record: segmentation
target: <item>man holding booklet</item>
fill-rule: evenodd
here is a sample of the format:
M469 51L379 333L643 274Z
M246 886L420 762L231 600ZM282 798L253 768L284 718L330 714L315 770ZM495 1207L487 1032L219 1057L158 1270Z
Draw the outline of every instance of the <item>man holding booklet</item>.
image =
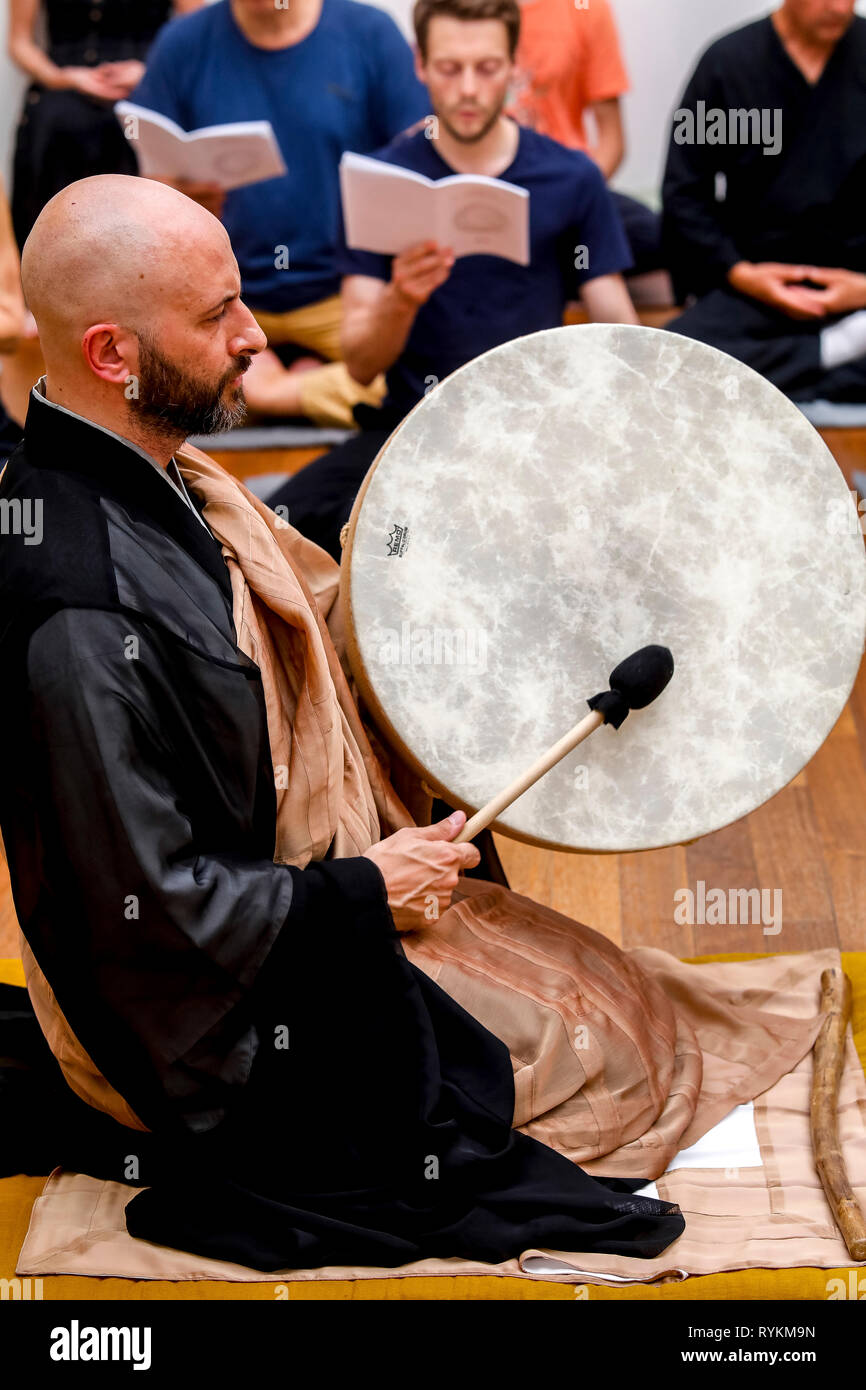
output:
M414 10L418 75L427 86L435 113L377 153L375 159L428 183L470 174L511 187L469 196L471 186L446 192L449 207L457 199L451 244L418 237L415 201L432 190L393 178L394 228L369 250L372 218L355 216L358 172L343 169L345 230L337 263L343 275L343 359L355 380L366 385L384 371L389 389L381 408L355 407L361 434L308 466L267 499L272 506L287 505L292 524L338 558L339 534L369 464L400 419L447 375L482 353L511 339L562 324L565 303L579 295L591 321L635 323L638 319L620 274L632 265L625 234L601 172L589 157L519 125L504 114L521 20L517 0L418 0ZM525 258L520 247L520 217L528 209L528 241ZM408 238L398 252L394 230ZM396 198L403 187L405 218Z

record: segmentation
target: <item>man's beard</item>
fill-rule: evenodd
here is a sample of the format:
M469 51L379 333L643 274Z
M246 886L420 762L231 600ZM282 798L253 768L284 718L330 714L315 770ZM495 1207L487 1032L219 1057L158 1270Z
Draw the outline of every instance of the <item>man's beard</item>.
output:
M505 104L504 99L476 133L468 135L462 133L448 121L447 117L440 114L439 118L450 136L460 143L469 144L478 142L484 138L496 124L502 113Z
M242 389L238 387L234 400L229 405L222 399L225 386L249 366L251 358L236 358L234 365L216 383L206 382L182 370L163 354L153 339L148 334L139 334L138 396L129 403L137 417L182 433L186 436L198 434L207 435L224 431L241 424L246 415L247 408Z

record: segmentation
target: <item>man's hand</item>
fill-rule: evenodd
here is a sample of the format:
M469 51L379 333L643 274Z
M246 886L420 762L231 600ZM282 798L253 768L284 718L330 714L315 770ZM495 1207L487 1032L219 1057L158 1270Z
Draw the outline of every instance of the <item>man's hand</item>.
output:
M167 177L157 177L155 181L160 181L182 193L198 203L217 218L221 216L226 190L216 183L185 180L174 180Z
M831 268L807 267L807 278L823 287L817 292L829 315L852 313L866 308L866 275L843 268Z
M814 269L806 266L780 263L759 263L739 262L728 271L728 280L734 289L771 306L795 319L821 319L831 312L826 306L825 291L808 287L799 282L815 278Z
M455 260L453 251L449 248L440 248L435 241L429 241L410 247L392 260L391 284L397 297L418 309L425 304L435 290L447 280Z
M449 904L461 870L477 866L480 860L479 851L469 843L454 845L449 843L466 822L465 814L459 810L446 819L428 827L402 829L368 849L364 854L378 866L385 880L389 904L397 926L405 931L414 930L436 921Z

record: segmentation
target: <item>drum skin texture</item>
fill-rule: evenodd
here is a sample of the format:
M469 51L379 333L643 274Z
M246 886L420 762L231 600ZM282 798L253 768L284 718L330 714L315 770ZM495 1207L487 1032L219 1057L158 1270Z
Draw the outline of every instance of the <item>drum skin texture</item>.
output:
M853 688L866 637L866 557L856 504L830 451L796 406L755 372L712 347L659 330L619 324L557 328L515 340L476 359L439 384L394 431L367 477L350 519L341 583L348 614L350 659L363 697L387 738L445 799L471 812L486 802L587 713L586 699L606 689L611 670L635 649L655 642L670 647L675 664L673 679L652 706L631 713L619 731L604 725L501 815L497 829L554 848L601 852L648 849L692 840L746 816L794 778L826 739Z

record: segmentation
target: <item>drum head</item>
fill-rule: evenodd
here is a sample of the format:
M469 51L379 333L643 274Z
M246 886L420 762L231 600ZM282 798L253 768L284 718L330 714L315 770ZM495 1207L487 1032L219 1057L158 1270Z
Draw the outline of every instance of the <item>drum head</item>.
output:
M857 513L842 473L818 434L794 405L756 373L716 349L668 332L631 326L594 325L549 330L498 347L452 374L413 410L382 449L355 504L343 559L342 590L349 617L350 657L363 697L387 738L446 800L471 812L497 793L588 712L585 699L606 688L612 668L638 647L657 642L672 649L674 677L653 706L631 713L619 731L603 726L500 816L497 828L520 839L576 851L628 851L687 842L746 816L789 782L820 747L840 714L856 677L866 634L866 559Z

